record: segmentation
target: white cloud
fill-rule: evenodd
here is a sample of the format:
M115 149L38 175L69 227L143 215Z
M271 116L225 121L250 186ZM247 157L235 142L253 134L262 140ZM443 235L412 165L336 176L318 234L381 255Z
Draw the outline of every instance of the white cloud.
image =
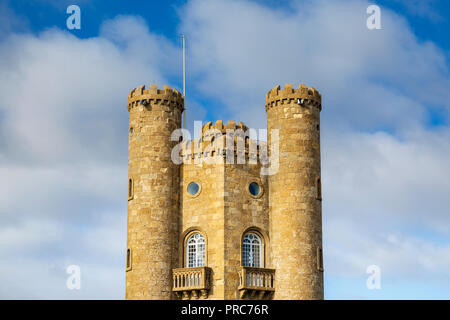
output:
M323 140L323 230L325 265L329 282L339 278L345 280L347 286L358 284L352 292L345 292L344 287L334 290L333 298L351 298L356 294L358 298L443 298L450 293L446 288L437 296L418 289L411 291L408 286L429 288L435 286L448 287L450 260L450 225L448 221L450 206L450 201L447 196L450 190L450 183L447 178L450 174L450 129L444 128L434 131L426 131L418 127L399 138L383 133L366 133L327 131ZM364 284L368 276L365 272L367 267L374 264L381 267L384 288L380 296L370 295Z
M0 270L2 285L0 289L0 297L11 299L99 299L120 298L124 297L125 281L125 276L123 271L126 242L126 217L124 207L122 211L100 212L91 213L97 215L96 224L85 220L85 223L70 223L56 219L45 219L45 217L36 217L28 216L24 220L12 225L2 226L0 230L0 255L2 259ZM66 282L69 276L66 272L68 265L79 265L81 272L81 290L69 290L66 286Z
M0 294L2 298L96 298L109 297L122 298L124 294L123 260L126 243L126 199L127 151L128 114L125 100L131 89L141 84L157 83L161 86L170 83L169 79L177 69L177 64L167 62L179 60L179 49L163 37L150 33L143 19L139 17L120 16L112 20L105 21L97 38L79 39L67 32L56 29L47 30L36 36L29 34L11 35L0 43L0 122L0 176L0 256L2 261L0 279L3 284ZM82 290L78 292L68 290L65 285L66 278L65 269L69 264L80 264L84 277Z
M189 39L193 69L200 74L195 84L197 89L223 102L230 110L230 117L246 115L255 127L265 124L262 108L265 93L276 84L304 82L317 88L323 93L324 105L323 119L328 125L339 124L361 129L392 128L396 129L423 121L428 104L437 104L449 109L449 82L445 56L435 45L418 41L403 18L388 10L383 8L383 29L371 31L366 28L366 15L367 1L299 1L292 4L293 9L289 10L270 8L247 1L206 1L195 0L188 3L184 12L181 30L186 30ZM255 120L249 115L259 115Z
M57 29L46 31L37 37L29 35L12 36L1 44L0 64L2 69L0 93L2 97L0 101L0 109L4 110L8 121L1 127L1 140L3 157L20 157L11 160L38 163L78 162L82 158L86 161L112 162L126 159L126 155L112 141L124 146L126 142L127 120L126 97L133 87L151 81L157 83L166 83L171 70L167 61L175 59L176 49L162 38L150 34L142 19L131 17L119 17L115 20L105 22L100 37L82 40Z
M446 195L450 189L450 182L444 178L450 176L450 130L448 128L429 132L420 129L410 132L400 139L384 133L367 134L363 133L327 132L324 139L323 171L324 195L329 200L324 202L328 210L338 212L340 217L350 218L354 216L363 217L369 221L384 225L388 222L392 225L403 223L430 228L450 235L450 227L448 223L448 213L450 206L450 201Z

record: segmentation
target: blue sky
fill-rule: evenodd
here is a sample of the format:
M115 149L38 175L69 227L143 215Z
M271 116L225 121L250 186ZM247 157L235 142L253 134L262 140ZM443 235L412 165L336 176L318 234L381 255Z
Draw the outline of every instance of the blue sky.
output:
M113 1L81 1L77 3L83 8L83 29L74 31L78 37L83 38L97 36L100 25L104 20L113 18L117 15L140 15L145 19L147 24L152 31L163 34L170 39L174 41L179 34L177 31L180 13L178 9L188 1L135 1L130 5L118 0ZM450 5L447 1L437 0L415 0L411 1L395 0L378 0L371 3L388 8L407 18L410 25L415 34L423 41L433 41L442 48L448 50L450 46L450 41L443 31L449 29L449 23L445 13L450 10ZM67 6L75 3L71 1L47 1L30 1L18 0L9 2L8 6L20 17L25 19L24 23L28 26L30 31L35 33L54 26L64 29L66 25L65 13ZM290 7L289 0L280 5L280 1L254 1L270 8Z
M306 83L317 88L323 95L322 127L322 152L325 295L327 299L450 299L450 127L449 25L450 3L444 0L410 0L374 1L359 0L275 1L84 1L0 1L0 175L0 274L0 298L67 298L124 298L124 262L126 239L127 116L126 101L128 92L137 85L154 83L181 88L181 32L188 36L188 127L193 128L192 121L237 120L255 128L265 128L264 94L275 85ZM67 265L81 265L82 290L68 290L65 285ZM75 3L81 7L81 30L66 30L66 7ZM367 30L366 7L375 3L381 7L381 30ZM366 267L377 264L381 270L381 291L366 288Z

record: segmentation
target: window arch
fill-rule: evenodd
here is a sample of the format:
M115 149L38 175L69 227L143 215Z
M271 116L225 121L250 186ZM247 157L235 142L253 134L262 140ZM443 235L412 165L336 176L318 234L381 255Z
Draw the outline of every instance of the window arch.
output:
M201 233L197 232L191 234L186 242L186 267L201 267L205 265L205 239Z
M243 266L256 267L263 267L263 244L261 236L254 232L249 232L243 237L242 246L242 262Z

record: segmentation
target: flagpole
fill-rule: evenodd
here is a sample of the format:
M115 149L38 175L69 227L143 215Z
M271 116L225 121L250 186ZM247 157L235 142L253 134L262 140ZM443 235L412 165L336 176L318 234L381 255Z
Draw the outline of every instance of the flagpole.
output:
M183 89L184 103L183 122L183 128L186 129L186 46L185 41L186 43L186 38L184 34L182 35L183 47Z

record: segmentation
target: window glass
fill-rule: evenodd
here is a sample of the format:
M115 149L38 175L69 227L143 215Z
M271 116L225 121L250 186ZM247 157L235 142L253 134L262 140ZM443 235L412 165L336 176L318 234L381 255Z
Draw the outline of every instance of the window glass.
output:
M255 196L259 195L260 191L260 189L259 185L255 182L251 182L249 185L249 192L254 196Z
M262 243L261 239L257 234L253 233L249 233L244 236L242 246L242 260L243 266L256 267L262 267Z
M188 193L192 195L194 195L198 193L200 188L200 187L196 182L193 182L189 183L189 184L187 188Z
M205 240L203 236L199 233L193 233L189 238L186 245L186 267L200 267L205 265Z

